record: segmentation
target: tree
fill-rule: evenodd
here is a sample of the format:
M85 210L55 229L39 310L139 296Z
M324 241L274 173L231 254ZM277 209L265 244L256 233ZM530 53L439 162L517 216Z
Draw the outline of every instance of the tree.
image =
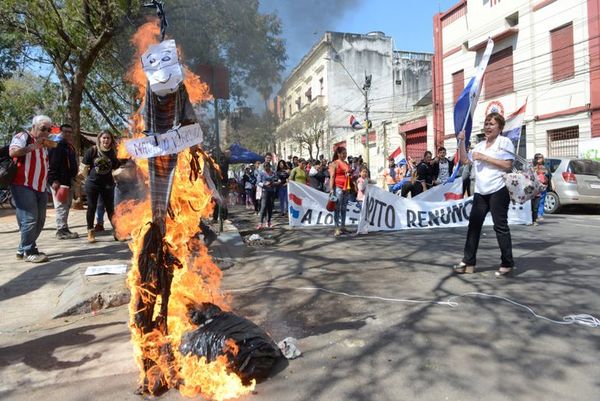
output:
M230 119L232 130L228 135L227 140L227 145L234 143L239 143L243 146L259 154L264 154L267 152L273 152L275 147L275 138L271 128L273 125L271 121L273 117L271 113L267 111L263 115L259 116L254 114L239 116L238 113L233 113Z
M241 100L245 94L245 87L255 88L265 101L272 93L273 87L280 81L287 57L284 41L281 37L281 22L275 14L260 14L258 0L171 0L165 8L169 22L168 35L176 40L181 47L185 56L185 61L193 71L200 64L225 64L230 71L231 83L231 95L235 102Z
M316 156L318 157L320 150L320 143L327 127L327 109L322 106L316 106L310 108L299 115L295 116L279 130L282 139L290 139L295 142L301 147L308 151L310 159L314 159L312 150L316 150Z
M0 0L0 34L10 35L10 40L3 41L0 35L0 68L4 67L3 60L14 60L13 53L24 54L23 62L52 67L51 79L61 85L57 96L65 105L67 115L61 118L70 120L76 133L75 142L79 145L79 132L83 122L87 121L86 129L108 126L115 131L121 131L126 125L130 114L139 106L134 98L132 89L123 77L135 57L129 39L133 33L154 12L141 8L141 0ZM169 24L166 36L175 39L183 51L183 60L192 70L202 64L225 64L230 71L232 100L241 105L247 87L254 87L265 100L279 80L286 58L279 19L274 14L260 14L257 0L169 0L165 8ZM6 68L16 67L13 63Z
M11 78L0 82L4 89L0 94L0 107L2 114L0 121L0 143L8 143L14 134L18 132L31 123L31 117L39 113L48 114L52 119L57 118L62 114L61 106L57 101L56 93L59 91L58 85L47 81L30 73L26 72L16 74Z
M23 45L23 49L34 55L38 55L39 62L46 62L51 64L65 96L67 112L75 133L74 142L78 150L80 146L80 136L81 108L87 79L101 53L110 45L112 39L126 21L126 17L139 10L140 2L132 0L68 0L64 1L44 0L3 0L0 22L4 27L19 35Z

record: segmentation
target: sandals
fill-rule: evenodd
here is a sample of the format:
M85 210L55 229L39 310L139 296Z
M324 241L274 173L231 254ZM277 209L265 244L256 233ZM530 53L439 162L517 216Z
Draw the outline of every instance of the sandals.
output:
M503 278L507 277L512 276L512 275L514 271L514 267L503 267L501 266L498 271L495 272L495 277L498 278Z
M461 262L453 266L453 272L456 274L470 274L474 273L476 269L475 266L465 264L464 262Z

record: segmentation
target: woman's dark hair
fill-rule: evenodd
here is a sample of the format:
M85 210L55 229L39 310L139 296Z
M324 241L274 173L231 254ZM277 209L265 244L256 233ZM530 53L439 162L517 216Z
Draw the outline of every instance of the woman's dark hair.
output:
M342 146L340 146L336 148L333 156L332 161L338 160L341 153L346 152L346 148Z
M503 131L505 124L505 118L500 114L496 112L492 112L487 115L485 119L484 123L492 119L497 123L501 132Z
M277 167L276 170L279 171L287 169L287 165L285 161L282 159L277 163Z

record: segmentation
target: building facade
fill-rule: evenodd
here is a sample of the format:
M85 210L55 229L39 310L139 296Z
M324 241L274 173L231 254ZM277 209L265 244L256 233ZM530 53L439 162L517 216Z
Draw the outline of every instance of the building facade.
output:
M488 65L473 123L473 135L480 134L485 116L489 111L499 111L507 117L527 101L526 117L519 150L520 154L531 158L538 151L548 156L578 157L581 143L600 136L600 0L462 0L449 10L434 16L433 100L435 145L445 144L448 149L455 149L453 118L454 103L467 82L474 74L489 36L496 42Z
M368 159L371 170L376 172L384 168L386 156L403 142L397 126L405 118L414 116L415 104L431 91L431 54L398 51L394 51L392 38L380 32L361 34L327 32L300 62L283 83L278 95L276 105L279 122L277 129L278 152L285 157L292 155L308 157L307 145L302 147L290 134L298 120L303 120L313 108L323 108L325 112L322 134L318 136L319 153L330 159L336 146L346 146L349 155L362 155L364 159ZM365 127L366 105L368 109L370 125L367 150L366 128L357 130L350 125L350 117L354 116ZM366 83L370 75L370 86ZM367 98L364 91L367 86Z

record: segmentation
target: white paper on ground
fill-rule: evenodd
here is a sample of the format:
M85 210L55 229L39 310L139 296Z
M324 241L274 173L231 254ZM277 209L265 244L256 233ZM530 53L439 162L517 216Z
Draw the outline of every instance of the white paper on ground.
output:
M115 265L110 265L90 266L86 268L85 275L90 276L104 274L125 274L127 270L127 264L113 264Z

